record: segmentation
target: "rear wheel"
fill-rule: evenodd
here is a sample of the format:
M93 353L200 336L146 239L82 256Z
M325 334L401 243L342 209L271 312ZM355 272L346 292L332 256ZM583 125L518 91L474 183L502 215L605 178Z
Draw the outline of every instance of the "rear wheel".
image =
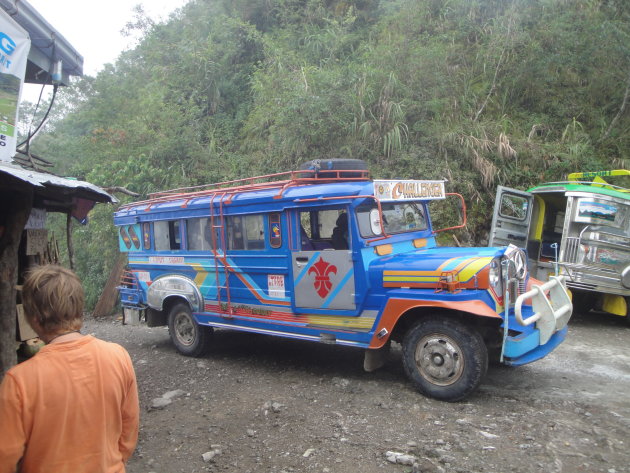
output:
M480 334L475 330L454 320L430 318L419 321L407 332L403 341L403 363L406 374L418 390L427 396L444 401L458 401L465 398L478 387L487 370L488 362L487 348Z
M198 357L205 354L209 340L212 334L212 328L200 326L194 319L189 306L185 303L177 303L169 311L168 323L170 336L178 352L186 356Z

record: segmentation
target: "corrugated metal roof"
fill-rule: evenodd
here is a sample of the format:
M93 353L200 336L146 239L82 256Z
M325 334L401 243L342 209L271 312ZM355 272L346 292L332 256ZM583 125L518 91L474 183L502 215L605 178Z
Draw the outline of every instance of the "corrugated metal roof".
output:
M103 202L118 203L117 199L98 186L85 181L59 177L51 174L23 168L17 165L9 163L0 163L0 174L6 174L38 188L45 189L58 188L70 190L73 195L77 197L92 200L96 202Z

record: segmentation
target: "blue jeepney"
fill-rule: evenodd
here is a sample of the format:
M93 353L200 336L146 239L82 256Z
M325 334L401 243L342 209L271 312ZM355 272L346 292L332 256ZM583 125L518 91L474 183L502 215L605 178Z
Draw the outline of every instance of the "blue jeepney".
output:
M151 195L148 200L124 205L115 213L121 251L128 253L128 268L120 288L125 324L168 325L174 347L185 356L202 356L209 345L214 327L349 346L365 349L365 369L370 371L382 365L391 341L402 343L402 360L406 374L417 389L427 396L448 401L461 400L477 388L487 369L489 358L508 365L521 365L544 357L565 339L572 306L561 276L537 286L529 276L524 252L514 246L499 248L454 248L438 246L427 204L447 197L444 181L408 180L371 180L363 162L354 160L313 161L303 170L195 188L177 189Z

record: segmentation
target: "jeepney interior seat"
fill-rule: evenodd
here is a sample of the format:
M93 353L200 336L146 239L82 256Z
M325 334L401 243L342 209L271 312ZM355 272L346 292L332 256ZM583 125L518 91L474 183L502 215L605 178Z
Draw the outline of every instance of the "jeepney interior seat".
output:
M333 248L337 250L342 250L349 248L347 237L348 239L348 217L347 213L341 213L336 221L336 225L332 233L332 244Z
M333 249L333 246L330 241L324 240L315 240L311 242L315 250L320 250Z
M556 250L551 246L555 243L559 244L557 250L559 255L560 246L562 239L562 234L552 231L543 231L542 238L541 252L540 255L543 258L548 258L555 259L556 255Z
M300 230L301 250L304 251L312 251L315 249L313 243L308 236L301 224L300 226Z

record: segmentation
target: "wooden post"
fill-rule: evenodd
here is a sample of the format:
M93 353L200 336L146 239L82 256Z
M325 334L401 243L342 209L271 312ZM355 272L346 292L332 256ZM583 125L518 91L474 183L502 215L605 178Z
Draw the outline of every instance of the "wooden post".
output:
M108 280L98 301L94 309L93 314L94 317L98 317L108 315L114 307L117 301L118 292L117 288L120 283L122 274L126 264L126 254L120 253L113 267Z
M0 209L0 224L3 228L0 238L0 381L8 370L17 363L16 346L16 286L18 279L18 254L22 233L31 212L33 201L33 189L26 184L23 191L0 191L0 201L3 205Z
M74 271L74 255L72 235L72 217L70 213L68 213L67 216L66 228L67 238L67 242L68 256L70 269Z

